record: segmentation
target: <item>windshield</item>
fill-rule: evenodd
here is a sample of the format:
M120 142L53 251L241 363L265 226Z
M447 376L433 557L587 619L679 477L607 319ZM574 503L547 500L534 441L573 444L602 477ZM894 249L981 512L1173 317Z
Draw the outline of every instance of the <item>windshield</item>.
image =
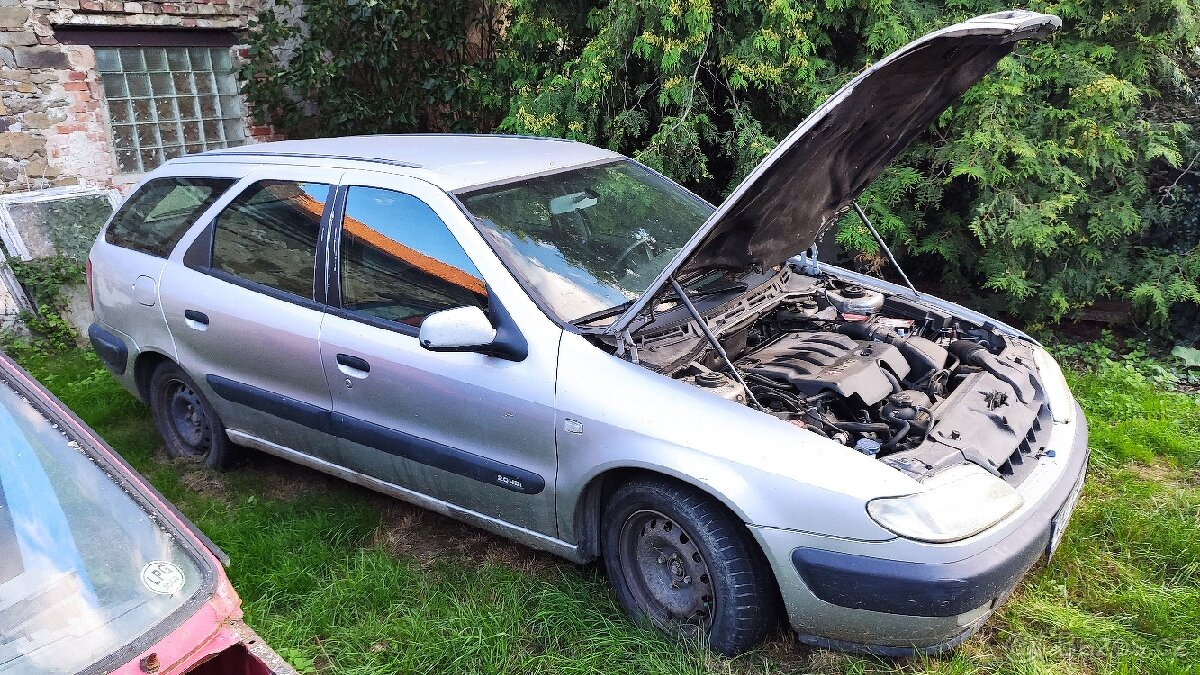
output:
M642 293L712 213L712 207L673 182L632 161L622 160L476 190L459 195L468 210L481 220L484 235L530 291L564 322L576 321L588 315L633 301Z
M75 672L95 663L146 633L197 593L203 582L201 570L184 549L109 475L33 405L0 380L0 673Z

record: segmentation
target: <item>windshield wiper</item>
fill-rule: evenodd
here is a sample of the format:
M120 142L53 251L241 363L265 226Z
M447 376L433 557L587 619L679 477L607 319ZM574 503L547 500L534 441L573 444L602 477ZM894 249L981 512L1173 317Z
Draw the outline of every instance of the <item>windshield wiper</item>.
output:
M689 289L687 294L691 298L700 298L728 292L743 292L747 290L749 286L746 282L741 281L737 281L721 285L707 288Z
M614 306L585 315L569 322L573 325L585 325L594 321L613 317L619 315L631 306L636 300L636 298Z
M636 299L588 314L571 321L571 325L585 325L592 322L616 316L622 313L632 305ZM748 287L747 283L739 281L707 288L688 289L688 297L697 299L717 294L729 292L744 292Z

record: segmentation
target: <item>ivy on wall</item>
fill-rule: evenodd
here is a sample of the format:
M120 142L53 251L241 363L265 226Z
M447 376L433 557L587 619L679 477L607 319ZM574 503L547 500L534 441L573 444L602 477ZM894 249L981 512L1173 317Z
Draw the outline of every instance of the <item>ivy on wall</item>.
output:
M595 4L568 0L453 1L435 6L398 0L309 0L304 13L308 34L268 10L255 28L247 91L254 108L293 136L420 130L495 130L579 139L631 155L717 201L818 104L863 68L923 33L981 13L1009 8L993 0L916 1L912 0L825 0L817 4L778 0L612 0ZM1181 312L1195 320L1200 299L1200 248L1195 236L1200 107L1196 83L1200 74L1200 0L1073 0L1029 6L1061 16L1065 28L1048 42L1023 45L933 125L860 199L887 239L901 247L912 271L952 289L986 288L1026 320L1057 320L1106 297L1130 302L1155 326L1178 331ZM873 256L876 245L857 223L845 218L836 236L845 247ZM289 41L297 45L289 62L281 64L273 50Z
M77 345L78 332L64 316L68 305L67 288L84 283L84 266L78 259L64 255L57 255L25 261L10 257L6 262L16 279L26 291L35 311L22 311L18 318L34 337L52 350L59 350ZM3 336L0 341L11 340L12 336Z

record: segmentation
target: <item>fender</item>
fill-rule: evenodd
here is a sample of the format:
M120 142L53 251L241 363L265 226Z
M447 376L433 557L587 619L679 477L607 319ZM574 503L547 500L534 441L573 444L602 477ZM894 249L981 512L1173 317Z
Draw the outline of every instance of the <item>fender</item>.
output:
M577 334L565 333L561 342L558 380L556 437L558 444L557 513L560 535L566 541L579 541L585 534L576 531L575 509L592 478L616 468L648 469L697 486L717 498L747 524L789 529L864 541L881 541L896 538L871 520L864 509L867 501L878 496L908 494L920 490L918 482L868 457L818 435L629 362L598 349Z

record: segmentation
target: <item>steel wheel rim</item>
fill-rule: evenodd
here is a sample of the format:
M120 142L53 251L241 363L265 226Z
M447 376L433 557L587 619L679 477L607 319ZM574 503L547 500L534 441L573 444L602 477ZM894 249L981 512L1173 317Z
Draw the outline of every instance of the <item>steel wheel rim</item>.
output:
M198 394L187 384L179 380L171 380L165 388L165 397L169 420L169 427L184 452L191 457L204 457L209 451L210 423Z
M711 627L715 601L708 564L692 535L671 518L655 510L639 510L628 517L623 524L619 535L618 554L622 571L636 602L656 624L672 629L688 637L697 637Z

